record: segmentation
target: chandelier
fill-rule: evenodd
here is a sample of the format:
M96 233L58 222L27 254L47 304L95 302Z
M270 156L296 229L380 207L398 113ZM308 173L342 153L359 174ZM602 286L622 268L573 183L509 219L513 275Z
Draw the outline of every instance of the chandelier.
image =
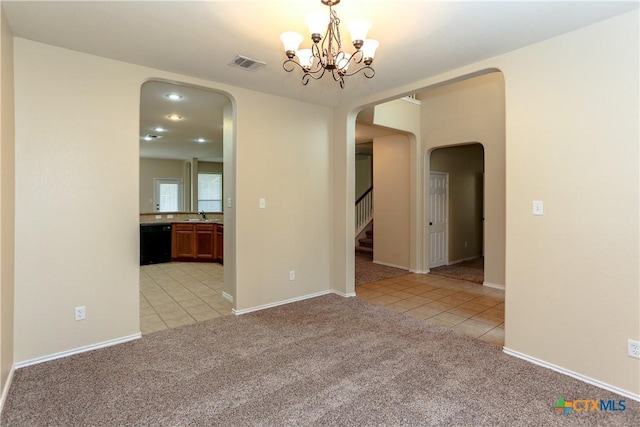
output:
M350 22L348 26L355 51L354 53L348 53L342 50L342 43L340 33L340 20L333 8L341 0L319 0L325 5L329 7L329 15L321 14L310 15L306 20L311 35L312 45L311 49L299 49L300 44L303 40L303 36L298 33L289 31L281 34L280 38L284 45L285 53L288 58L283 64L284 71L291 72L298 67L303 71L302 84L307 85L310 78L318 80L328 73L344 88L344 78L362 72L366 78L374 78L375 70L371 67L376 49L380 44L375 40L365 38L371 25L368 21L360 19Z

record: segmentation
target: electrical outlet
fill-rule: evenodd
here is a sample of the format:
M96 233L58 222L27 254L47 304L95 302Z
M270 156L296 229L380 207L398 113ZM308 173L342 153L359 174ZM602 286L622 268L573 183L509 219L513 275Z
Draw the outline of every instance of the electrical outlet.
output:
M75 319L76 321L83 320L86 318L86 310L85 306L80 306L75 308Z
M468 241L465 241L464 243L464 247L467 248L468 246Z
M634 340L628 339L628 356L640 359L640 341L636 341Z
M290 271L289 274L289 280L293 281L294 279L295 281L295 271Z

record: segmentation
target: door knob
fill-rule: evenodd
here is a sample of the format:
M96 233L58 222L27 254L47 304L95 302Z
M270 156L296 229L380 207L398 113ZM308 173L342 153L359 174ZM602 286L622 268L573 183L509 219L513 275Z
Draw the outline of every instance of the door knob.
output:
M430 227L432 225L434 224L431 222L429 222Z

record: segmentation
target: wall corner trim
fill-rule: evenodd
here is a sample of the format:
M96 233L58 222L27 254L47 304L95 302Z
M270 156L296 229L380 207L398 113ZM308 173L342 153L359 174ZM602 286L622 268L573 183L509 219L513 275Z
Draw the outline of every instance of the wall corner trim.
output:
M102 348L124 343L141 338L141 333L139 332L135 334L98 343L85 346L36 358L20 362L15 364L15 369L19 369L25 367L53 360Z
M233 303L234 299L233 296L232 296L226 292L223 291L222 293L222 297L229 301L229 302Z
M2 395L0 398L0 416L1 416L4 406L12 381L14 374L16 368L14 363L10 371L3 389Z
M338 295L342 297L355 297L356 295L355 290L354 292L346 293L340 291L335 289L332 289L330 292L334 294Z
M407 275L410 272L409 267L405 266L396 265L391 263L389 263L373 260L373 263L376 264L389 267L396 268L404 270L407 270Z
M505 285L491 283L489 282L483 282L483 286L490 288L492 288L501 290L505 290Z
M318 292L297 297L285 300L275 302L271 303L239 310L232 309L232 313L236 315L240 315L256 311L258 311L283 305L316 297L321 296L328 294L333 292L330 290L326 290L324 291Z
M586 383L620 395L636 401L640 401L640 394L636 394L631 392L600 381L572 371L555 365L536 358L505 347L503 347L503 352L511 356L516 357L537 365L574 378Z

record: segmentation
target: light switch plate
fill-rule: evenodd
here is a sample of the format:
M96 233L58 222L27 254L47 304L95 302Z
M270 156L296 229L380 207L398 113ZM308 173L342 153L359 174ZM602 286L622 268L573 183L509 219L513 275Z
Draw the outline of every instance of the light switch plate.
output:
M534 200L533 203L533 215L543 215L544 213L544 206L543 201L538 201Z
M263 209L266 208L266 199L264 198L260 198L259 201L259 207Z

